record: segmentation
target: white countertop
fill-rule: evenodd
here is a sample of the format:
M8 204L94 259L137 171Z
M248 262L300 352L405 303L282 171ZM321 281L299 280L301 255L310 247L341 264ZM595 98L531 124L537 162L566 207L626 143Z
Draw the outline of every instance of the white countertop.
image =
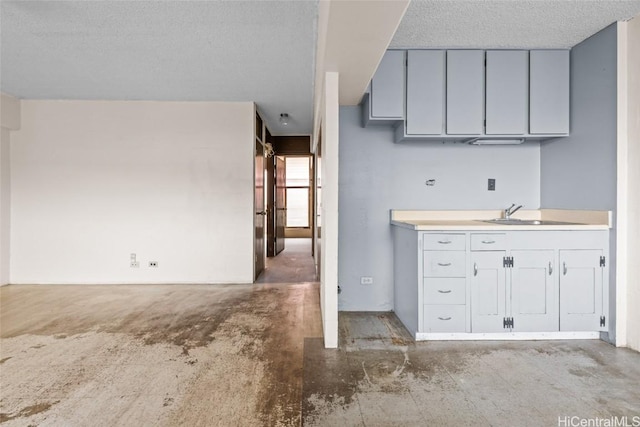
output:
M462 230L484 231L509 230L535 230L540 231L559 230L607 230L611 228L611 211L557 210L542 209L544 210L520 210L511 218L550 221L567 222L572 224L555 224L533 225L522 224L510 225L495 223L488 223L483 221L501 217L503 212L498 210L438 211L425 211L391 210L391 224L397 226L419 231Z

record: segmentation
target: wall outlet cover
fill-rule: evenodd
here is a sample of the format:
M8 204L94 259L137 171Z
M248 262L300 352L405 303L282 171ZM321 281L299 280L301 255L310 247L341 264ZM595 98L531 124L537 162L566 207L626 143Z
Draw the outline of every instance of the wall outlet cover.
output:
M495 191L496 180L494 179L488 179L488 190L491 191Z
M360 279L361 286L362 285L369 285L373 284L373 279L372 277L362 276Z

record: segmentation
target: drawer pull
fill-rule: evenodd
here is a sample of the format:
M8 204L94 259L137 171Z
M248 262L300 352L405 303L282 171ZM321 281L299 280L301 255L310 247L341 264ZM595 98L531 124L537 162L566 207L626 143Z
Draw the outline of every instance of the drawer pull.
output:
M566 262L563 262L563 275L566 275L567 273L567 269Z
M439 266L446 267L451 265L451 263L438 263Z
M451 290L438 290L439 293L446 294L451 293Z
M474 276L477 276L478 272L478 270L477 263L474 263L473 270Z
M549 275L552 275L553 271L553 266L551 260L549 263Z
M451 320L451 317L438 317L438 319L445 321Z
M438 240L438 243L441 244L448 244L453 243L449 240L444 241L442 240Z
M495 242L495 240L482 240L482 243L485 244L494 244Z

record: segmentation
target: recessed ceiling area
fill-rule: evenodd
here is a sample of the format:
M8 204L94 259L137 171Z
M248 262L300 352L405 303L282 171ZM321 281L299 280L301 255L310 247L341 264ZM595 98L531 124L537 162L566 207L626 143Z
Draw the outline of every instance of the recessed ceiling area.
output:
M640 13L640 1L564 0L505 0L501 1L475 0L470 1L412 0L406 13L391 43L390 48L520 48L524 49L545 48L570 48L614 22L628 19Z
M288 1L4 1L0 2L1 46L0 90L19 98L28 99L158 100L169 101L255 101L272 133L279 135L311 133L318 0ZM290 114L290 124L284 128L278 121L281 112Z

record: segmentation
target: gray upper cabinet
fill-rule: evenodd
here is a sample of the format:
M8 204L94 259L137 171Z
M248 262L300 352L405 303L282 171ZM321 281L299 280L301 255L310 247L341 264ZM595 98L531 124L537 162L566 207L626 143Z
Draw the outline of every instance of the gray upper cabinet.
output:
M404 117L404 83L405 51L399 50L390 50L385 53L377 70L371 82L371 118L394 119L402 120Z
M486 51L486 127L485 134L490 135L523 135L527 133L529 78L529 51L515 51L504 50L500 51Z
M481 50L451 50L446 53L447 57L446 110L446 133L454 135L481 135L483 131L484 111L484 85L485 81L484 70L484 60L485 52Z
M530 107L529 134L569 134L570 68L570 52L566 50L531 50L530 55Z
M445 52L440 50L408 50L407 55L407 80L406 103L406 135L439 135L443 134L445 95Z

